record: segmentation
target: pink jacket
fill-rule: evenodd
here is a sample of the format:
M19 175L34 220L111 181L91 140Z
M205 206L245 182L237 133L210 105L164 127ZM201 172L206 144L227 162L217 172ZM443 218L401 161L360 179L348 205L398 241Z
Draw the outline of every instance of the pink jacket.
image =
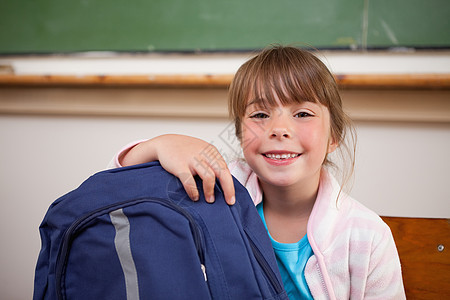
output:
M312 295L316 299L406 299L403 284L399 257L390 228L385 224L379 216L352 198L342 193L336 203L340 186L331 174L323 169L318 195L307 225L307 235L314 254L308 261L305 270L305 276ZM262 193L256 175L245 162L232 162L229 167L230 171L247 189L256 205L262 201ZM118 160L119 155L139 142L128 144L121 152L119 152L110 164L111 167L120 167Z
M321 177L318 195L307 225L307 235L314 254L308 261L305 270L305 276L312 295L314 299L406 299L403 285L400 262L396 247L390 229L379 216L352 198L342 193L338 201L336 201L340 188L339 184L329 172L323 170ZM257 176L245 162L236 162L229 165L231 173L247 188L256 206L262 200L262 192L259 186Z

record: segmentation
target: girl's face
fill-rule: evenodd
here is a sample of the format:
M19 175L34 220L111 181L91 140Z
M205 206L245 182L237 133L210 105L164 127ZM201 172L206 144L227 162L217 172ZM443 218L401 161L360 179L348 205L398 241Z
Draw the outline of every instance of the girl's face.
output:
M248 102L242 122L242 136L241 143L246 161L252 169L263 182L272 186L284 187L293 186L313 187L319 183L320 171L327 154L335 150L337 145L332 140L330 132L330 117L328 109L320 103L307 102L284 105L280 103L272 107L264 106L261 100L256 99Z

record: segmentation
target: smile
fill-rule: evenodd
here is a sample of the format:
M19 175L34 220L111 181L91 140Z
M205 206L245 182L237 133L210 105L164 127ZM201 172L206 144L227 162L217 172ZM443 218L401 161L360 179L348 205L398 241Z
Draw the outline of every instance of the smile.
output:
M300 155L295 153L276 154L274 154L268 153L266 154L262 154L266 157L270 159L279 160L283 160L297 157Z

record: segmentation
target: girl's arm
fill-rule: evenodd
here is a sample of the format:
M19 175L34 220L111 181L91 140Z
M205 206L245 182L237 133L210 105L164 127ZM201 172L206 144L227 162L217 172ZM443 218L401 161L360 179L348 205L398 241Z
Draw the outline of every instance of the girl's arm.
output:
M402 276L400 261L393 237L390 229L386 229L382 238L376 245L374 245L371 253L365 292L364 299L406 299Z
M170 134L157 137L140 143L128 150L122 153L119 157L119 163L123 166L133 165L158 160L163 168L170 173L179 178L184 188L191 199L197 201L199 197L199 193L194 178L196 174L203 180L203 188L206 200L211 203L214 202L214 187L217 178L220 183L227 203L231 205L235 203L235 193L232 176L223 157L219 152L216 147L200 139L183 135Z

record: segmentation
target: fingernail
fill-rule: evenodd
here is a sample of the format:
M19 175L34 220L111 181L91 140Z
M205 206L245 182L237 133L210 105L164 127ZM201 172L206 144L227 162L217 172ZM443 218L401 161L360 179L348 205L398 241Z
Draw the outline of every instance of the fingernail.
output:
M209 198L208 196L207 202L209 203L213 203L215 201L214 196L210 196Z
M234 196L230 199L229 203L230 205L234 205L235 203L235 197Z

